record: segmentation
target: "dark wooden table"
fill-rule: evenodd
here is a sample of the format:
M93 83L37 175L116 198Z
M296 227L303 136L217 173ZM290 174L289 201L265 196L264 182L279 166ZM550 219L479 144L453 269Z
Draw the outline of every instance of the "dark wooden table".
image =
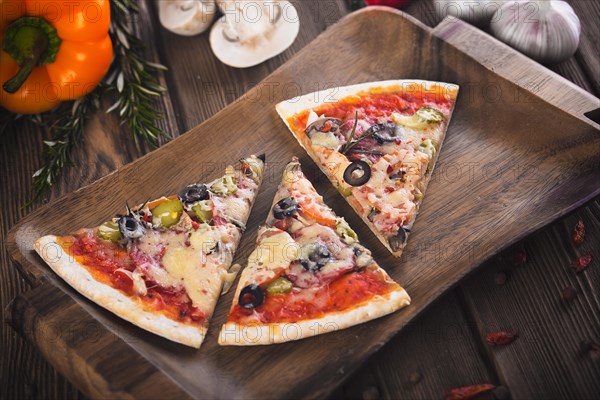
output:
M433 304L426 312L381 350L334 393L334 397L373 399L380 398L441 398L448 388L479 383L490 383L507 387L513 398L592 398L600 395L600 352L589 343L600 343L600 270L596 261L584 274L574 274L569 266L577 256L589 254L600 260L600 199L596 200L536 233L494 258ZM268 62L246 70L227 68L212 56L206 35L194 38L178 37L160 29L152 3L144 3L136 27L149 46L149 55L171 68L161 79L169 91L158 105L164 113L163 127L176 136L203 121L244 93L350 10L343 0L303 0L296 3L302 19L299 37L291 48ZM31 175L42 164L42 141L48 139L48 132L30 125L0 138L0 252L1 262L0 295L3 317L7 316L13 297L28 293L36 283L31 277L20 275L8 259L4 241L7 231L22 217L43 203L39 201L23 209L31 191ZM39 355L34 346L6 324L0 324L0 398L74 398L86 396L59 374ZM86 137L75 156L76 167L66 172L47 199L51 200L91 182L140 156L128 135L120 130L114 117L100 114L91 121ZM572 0L572 4L582 21L581 45L575 56L551 69L595 95L600 96L599 37L600 3L596 0ZM431 27L439 23L431 0L416 0L404 9ZM491 347L486 342L486 332L513 329L519 332L518 340L505 347ZM571 231L579 219L586 224L586 242L575 249L571 242ZM578 291L571 302L562 302L560 292L570 285ZM186 51L185 62L172 65L169 60ZM527 260L521 265L514 260L524 253Z

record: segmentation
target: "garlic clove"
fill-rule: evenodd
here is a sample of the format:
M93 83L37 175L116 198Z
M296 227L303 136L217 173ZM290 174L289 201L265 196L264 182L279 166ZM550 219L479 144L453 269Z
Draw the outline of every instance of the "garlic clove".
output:
M447 16L452 16L479 26L487 24L491 19L495 12L499 10L503 4L510 0L480 0L476 1L470 0L463 1L457 0L435 0L434 3L435 10L439 18L444 18Z
M212 27L210 35L210 43L214 54L222 62L227 65L238 68L245 68L254 66L279 54L288 48L295 40L299 31L299 18L296 8L288 1L244 1L240 0L232 1L221 1L217 3L225 15L218 20ZM274 18L271 14L274 6L279 8Z
M203 32L209 28L217 11L217 8L214 0L159 0L158 5L159 20L162 26L168 30L174 33L185 36L191 36L199 34Z
M581 28L579 19L569 4L563 1L549 0L540 0L538 1L516 1L507 3L495 13L490 24L490 28L494 36L526 55L542 63L549 64L557 63L571 57L575 52L579 44Z

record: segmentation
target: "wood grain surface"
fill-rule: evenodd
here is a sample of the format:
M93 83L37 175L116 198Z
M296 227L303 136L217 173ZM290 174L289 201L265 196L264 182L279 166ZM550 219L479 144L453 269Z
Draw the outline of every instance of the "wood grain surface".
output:
M512 359L496 360L494 352L483 357L476 351L468 351L480 345L482 340L478 329L472 329L471 335L455 335L456 342L452 341L446 350L448 357L441 357L438 365L434 352L426 354L428 346L420 346L421 352L406 353L402 363L389 357L383 365L377 357L365 370L371 371L379 365L391 374L367 374L362 370L353 376L351 385L336 393L352 397L373 398L375 393L388 398L396 398L400 390L421 397L439 397L449 385L461 385L486 380L509 384L514 397L524 397L532 392L526 390L528 382L495 378L495 368L511 369L520 364L532 376L547 367L539 368L546 362L548 368L554 365L550 361L557 359L553 354L568 354L569 346L530 347L538 356L539 363L526 363L529 358L528 347L514 354ZM8 397L75 397L79 395L73 388L49 368L31 348L3 327L3 343L8 343L8 351L3 353L1 381L12 383L3 386L3 392L8 388ZM2 203L9 210L1 214L3 234L18 217L27 213L20 206L28 193L29 174L34 171L41 156L33 150L39 147L41 136L38 130L29 129L29 132L19 132L21 137L3 138L2 145L3 160L11 179L3 180ZM244 75L247 85L252 85L284 60L268 61L266 69L258 68L250 73L233 70L215 64L216 75L225 76L215 90L201 102L189 96L184 102L190 111L185 115L179 112L181 104L174 100L171 114L167 113L165 121L175 134L211 115L210 109L216 111L244 91L245 87L240 88L239 81ZM448 321L443 316L460 307L464 312L451 314L457 318L464 313L468 320L475 318L470 304L479 304L478 296L469 301L469 291L464 284L458 290L460 302L455 302L453 295L444 296L440 302L448 305L444 307L434 306L385 348L398 349L401 355L405 342L400 340L416 326L439 326L442 330L447 322L436 325L436 321ZM131 140L120 137L121 144L107 150L100 165L106 164L106 169L93 170L82 176L74 174L57 187L55 194L67 192L80 185L90 181L126 161L137 156L136 151L129 151ZM337 11L315 12L314 2L302 2L298 7L316 17L303 20L303 32L310 32L301 38L306 41L291 50L296 51L327 25L333 22L346 11L341 1L328 10ZM574 369L570 375L555 376L558 382L575 386L571 391L557 393L593 393L597 370L587 368L589 372L574 380L568 377L577 373L577 364L570 364ZM516 316L526 321L531 314L541 314L547 297L525 296L526 301L518 298L529 292L527 287L520 286L513 290L515 298L524 302L523 313ZM576 59L553 68L558 72L570 78L582 87L589 89L591 80ZM2 274L10 279L2 279L2 297L3 305L17 293L24 290L23 283L19 283L3 256ZM180 58L179 63L186 59L189 67L175 73L167 74L167 84L173 85L173 76L180 77L181 83L190 82L193 74L204 74L204 68L195 63L189 56ZM552 235L538 247L527 250L532 254L544 253L550 248L561 246L568 249L568 235L565 241L566 226L558 235ZM46 295L38 296L35 291L19 298L15 304L18 316L33 304L37 304L33 310L45 310L43 300ZM597 337L598 327L597 320L587 318L587 313L570 316L575 319L585 328L581 332ZM425 22L432 24L436 22L433 14L427 11L426 2L414 2L408 10L417 15L421 13ZM458 354L475 367L456 371L456 369L440 367L445 362L450 362ZM541 259L540 268L556 269L559 264L553 257ZM408 372L404 365L415 364L421 360L421 378ZM175 36L157 47L160 54L164 58L170 43L176 43ZM488 292L476 294L490 296L490 302L503 302L505 294L493 292L493 296ZM191 91L199 91L198 85L182 84L180 88L184 96ZM416 381L416 390L411 392L397 381L401 379L407 382ZM494 324L495 314L488 308L479 312ZM551 392L538 385L533 393L538 395ZM116 127L109 117L102 122L102 127ZM52 360L56 353L47 347L44 353ZM474 275L471 279L475 281L486 272L488 267L484 267L482 272ZM11 369L13 359L24 368ZM95 144L85 143L84 148L95 149ZM85 387L88 394L97 395L98 392ZM50 309L50 314L39 314L51 318L56 309ZM592 54L587 57L597 63L597 55ZM30 331L24 331L25 337L34 338ZM286 52L282 57L286 59L294 52ZM65 300L70 304L76 304L66 295ZM554 341L560 344L560 336L555 335ZM24 321L33 320L34 316L30 314ZM210 58L210 54L202 54L200 58ZM58 368L69 364L58 362ZM333 15L331 20L324 17L329 14ZM449 341L443 335L440 341ZM416 343L408 340L406 346ZM584 16L594 15L593 10ZM585 31L586 19L582 19ZM549 326L550 334L556 334ZM115 163L112 159L125 161ZM588 21L596 21L589 16ZM578 361L589 360L583 357ZM195 122L186 122L189 118ZM548 229L554 232L556 227ZM161 39L165 32L160 32ZM470 329L475 324L469 323ZM361 389L363 381L366 386ZM366 375L371 377L365 381ZM78 383L79 387L86 386ZM185 52L183 46L180 51Z

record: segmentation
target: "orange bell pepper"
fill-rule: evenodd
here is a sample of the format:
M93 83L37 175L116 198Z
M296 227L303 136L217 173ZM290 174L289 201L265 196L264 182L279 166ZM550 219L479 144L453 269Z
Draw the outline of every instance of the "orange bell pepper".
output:
M113 57L112 43L108 34L110 22L110 7L109 0L0 0L0 41L2 48L0 55L0 105L11 112L27 114L48 111L62 101L75 99L88 93L95 88L107 72Z

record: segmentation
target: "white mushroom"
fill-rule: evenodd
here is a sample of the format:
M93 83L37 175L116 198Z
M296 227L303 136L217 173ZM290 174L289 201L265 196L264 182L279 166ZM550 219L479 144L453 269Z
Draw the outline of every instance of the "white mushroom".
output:
M277 0L220 0L216 2L224 15L212 27L210 35L211 48L218 59L225 64L233 67L244 68L256 65L281 53L293 43L299 32L299 17L296 9L289 1Z
M158 0L159 12L159 19L162 26L174 33L185 36L192 36L203 32L209 28L216 14L217 8L214 0Z

